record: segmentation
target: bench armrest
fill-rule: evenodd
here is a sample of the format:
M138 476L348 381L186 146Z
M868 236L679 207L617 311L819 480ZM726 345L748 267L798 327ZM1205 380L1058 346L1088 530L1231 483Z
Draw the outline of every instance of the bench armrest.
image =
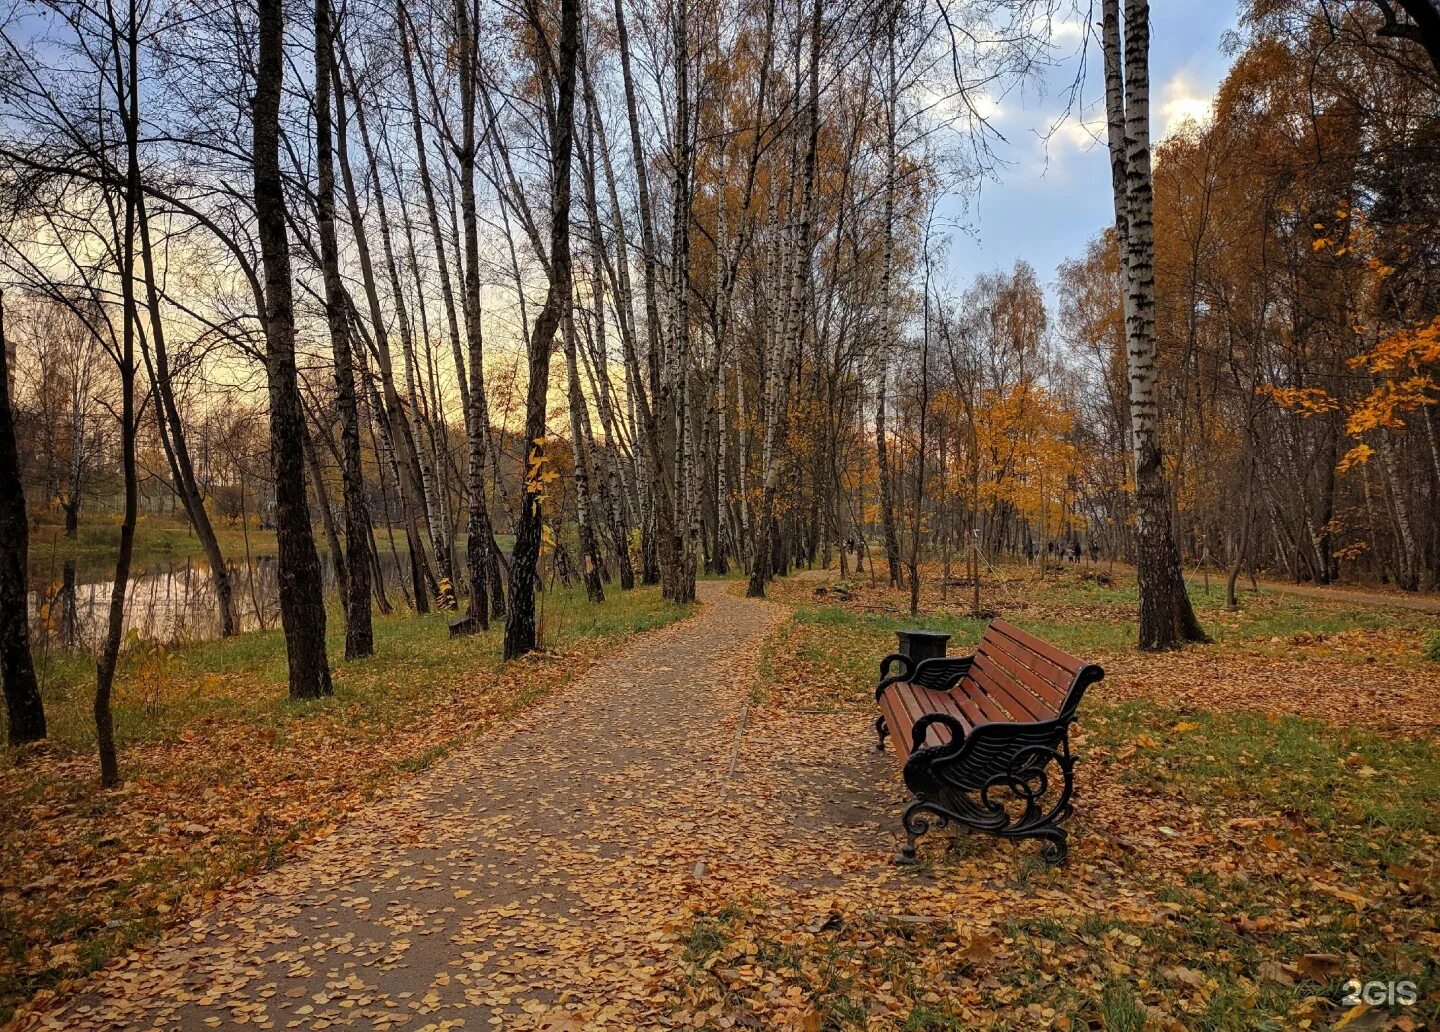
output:
M900 666L899 676L903 679L907 679L914 664L910 657L902 653L893 653L881 658L879 665L879 672L881 680L890 676L888 667L894 662Z
M938 724L950 731L952 737L950 742L934 748L942 750L949 756L957 752L966 740L966 730L959 720L947 713L929 713L920 717L913 725L911 752L912 756L925 749L924 740L931 726Z
M878 702L884 690L889 684L909 680L914 664L910 657L900 653L895 653L884 656L879 664L879 679L875 691L875 698ZM892 663L898 664L900 669L897 674L889 674L889 668Z
M968 672L973 661L973 656L947 656L927 659L920 662L906 679L929 689L948 690Z

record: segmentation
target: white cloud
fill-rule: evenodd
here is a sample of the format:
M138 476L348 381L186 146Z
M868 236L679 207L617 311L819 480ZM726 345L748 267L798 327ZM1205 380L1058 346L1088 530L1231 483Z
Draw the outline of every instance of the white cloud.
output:
M1158 109L1161 138L1169 135L1189 120L1203 125L1209 122L1213 113L1213 97L1211 93L1198 90L1187 75L1182 72L1171 77L1162 88Z
M1087 121L1068 117L1057 133L1058 138L1081 151L1087 151L1097 145L1105 145L1107 124L1103 118L1095 118Z
M916 99L923 108L928 109L932 117L942 120L951 120L963 123L973 116L993 122L1001 118L1005 113L998 98L987 90L975 90L963 97L953 89L953 83L946 83L939 87L930 82L921 82L917 88Z

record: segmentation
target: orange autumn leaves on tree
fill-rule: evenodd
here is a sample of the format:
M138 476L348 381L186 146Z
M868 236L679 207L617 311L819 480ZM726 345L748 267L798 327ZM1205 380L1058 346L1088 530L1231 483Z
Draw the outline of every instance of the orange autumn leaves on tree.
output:
M973 407L973 437L967 424L972 415L957 392L943 389L936 398L936 407L956 429L958 475L976 483L978 505L995 510L1007 508L1038 527L1055 527L1064 516L1078 470L1078 459L1072 437L1074 413L1049 391L1027 378L1007 387L982 389Z
M1435 373L1440 366L1440 316L1386 332L1380 328L1381 313L1395 304L1394 268L1383 261L1376 231L1366 214L1343 201L1336 206L1333 228L1319 220L1312 225L1318 235L1311 246L1315 252L1328 251L1339 257L1352 252L1364 258L1352 329L1357 338L1378 337L1372 346L1346 359L1345 366L1369 378L1369 389L1363 395L1342 399L1323 387L1286 388L1267 384L1256 391L1301 416L1344 412L1346 433L1357 440L1335 465L1341 474L1370 460L1376 450L1363 439L1371 433L1404 432L1407 427L1404 415L1440 403L1440 384Z
M1371 391L1349 410L1346 425L1347 432L1356 437L1373 430L1404 430L1405 424L1401 415L1440 403L1440 383L1436 380L1435 370L1440 364L1440 316L1426 325L1403 330L1383 340L1373 348L1349 361L1351 368L1367 370L1377 381ZM1341 460L1338 467L1342 472L1369 459L1374 449L1362 442L1351 448Z
M1374 431L1405 431L1403 415L1440 403L1440 386L1435 369L1440 366L1440 316L1421 326L1407 328L1387 336L1370 349L1347 360L1349 368L1368 372L1374 384L1368 393L1346 404L1321 387L1287 388L1264 385L1256 390L1281 406L1305 416L1345 410L1347 434L1357 438ZM1363 441L1357 441L1336 464L1341 473L1370 460L1375 450Z

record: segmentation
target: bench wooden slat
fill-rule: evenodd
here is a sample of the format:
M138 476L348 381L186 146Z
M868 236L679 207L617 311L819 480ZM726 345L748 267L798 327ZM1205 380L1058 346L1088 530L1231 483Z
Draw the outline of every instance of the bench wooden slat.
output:
M1010 712L1012 720L1019 721L1051 719L1058 711L1058 707L1051 707L1016 682L1007 670L993 668L990 659L981 655L971 669L971 679L980 689Z
M1079 672L1084 665L1082 661L1062 651L1045 641L1001 619L995 619L990 625L987 632L992 629L1012 639L1018 644L1043 657L1063 669L1072 677Z
M977 652L986 652L1007 668L1023 669L1032 673L1037 681L1049 686L1063 699L1076 675L1048 659L1026 648L1007 636L987 633L977 647Z
M912 694L913 703L918 709L920 716L936 712L945 713L956 718L967 730L974 724L960 706L957 697L944 690L921 688ZM932 726L928 731L926 744L942 744L950 740L950 731L940 726Z
M965 715L965 721L968 727L973 728L990 721L970 697L962 694L957 693L952 695L957 705Z
M1015 691L1023 694L1022 701L1034 700L1042 708L1038 711L1032 706L1026 707L1038 715L1054 715L1063 707L1068 691L1068 683L1062 688L1047 680L1032 669L1019 663L1010 654L995 648L991 641L982 641L976 654L976 663L989 671L992 667L998 672L1002 672L1011 682Z
M962 692L986 712L990 720L1006 722L1029 719L1028 711L1009 696L1002 683L998 682L991 671L983 663L972 667L970 673L962 684L957 686L956 691Z

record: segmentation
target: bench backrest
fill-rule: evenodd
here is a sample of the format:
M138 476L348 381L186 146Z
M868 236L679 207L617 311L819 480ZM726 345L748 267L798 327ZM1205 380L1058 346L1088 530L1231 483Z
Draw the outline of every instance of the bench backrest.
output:
M1004 620L995 619L987 628L976 650L973 661L960 686L967 694L983 693L989 702L1003 708L1013 720L1023 722L1072 717L1087 687L1104 676L1099 667L1084 662Z

